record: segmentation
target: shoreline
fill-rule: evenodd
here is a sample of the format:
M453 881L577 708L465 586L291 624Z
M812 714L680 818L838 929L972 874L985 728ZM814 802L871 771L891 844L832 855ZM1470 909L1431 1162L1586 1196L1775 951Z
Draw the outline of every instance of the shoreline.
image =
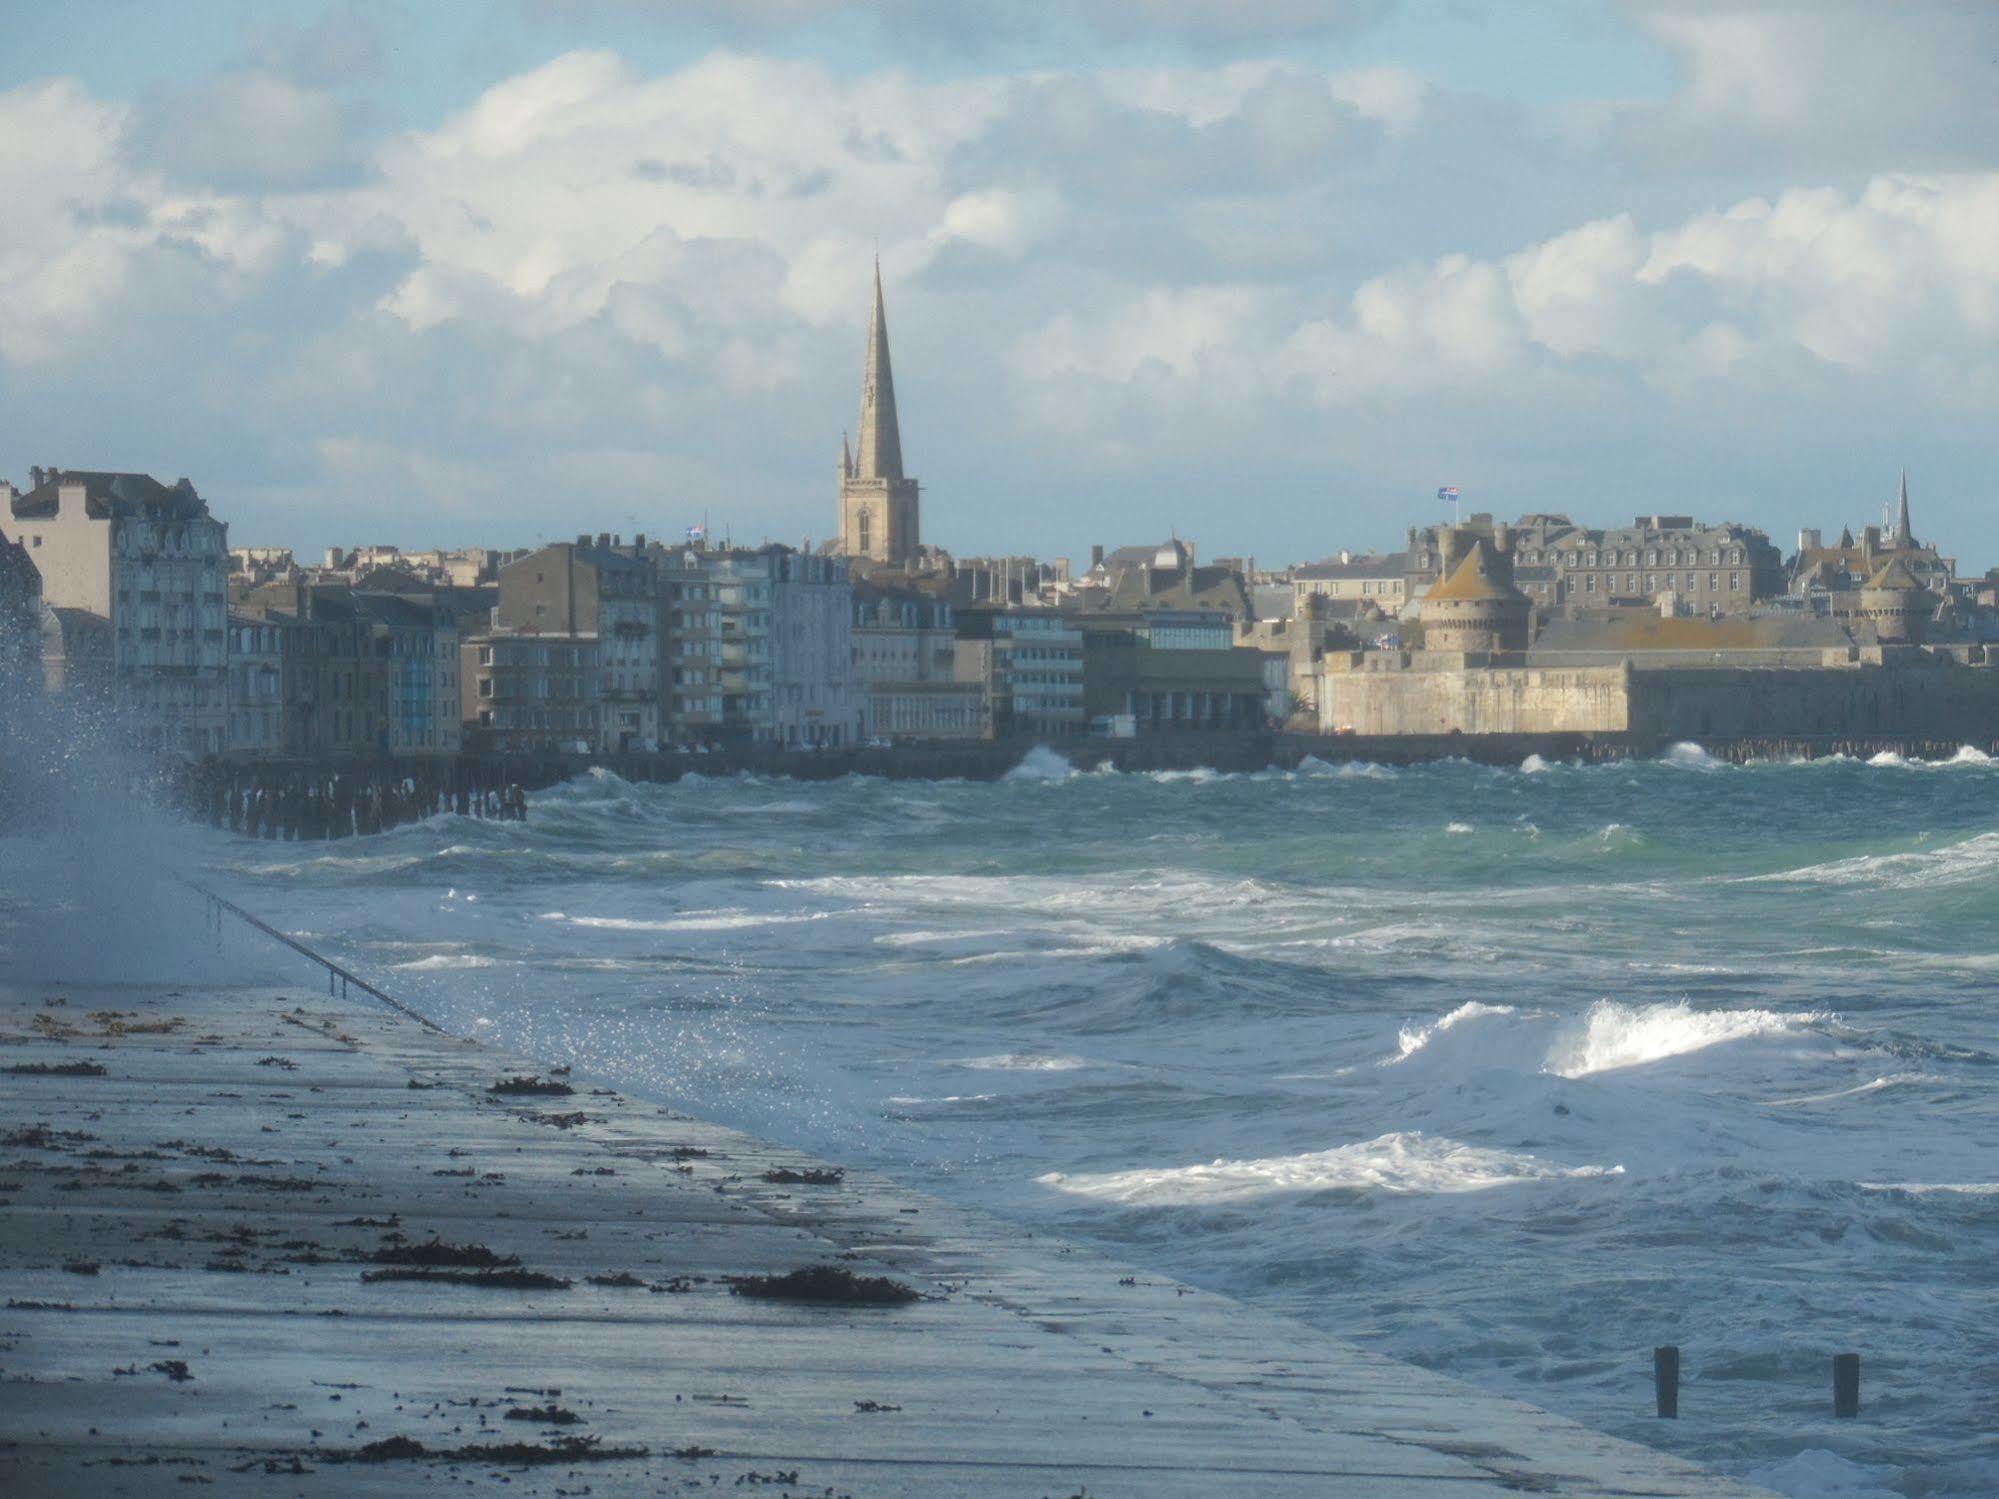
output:
M0 1110L7 1212L0 1228L0 1353L11 1393L0 1435L0 1475L14 1495L184 1491L181 1480L251 1493L401 1493L471 1481L520 1492L654 1493L667 1486L765 1482L852 1494L1265 1494L1545 1492L1746 1495L1762 1491L1088 1250L568 1077L365 1003L309 998L310 988L85 987L0 986L0 1068L78 1068L9 1076ZM803 1306L733 1293L726 1276L784 1275L815 1264L909 1285L921 1298L904 1306ZM471 1267L536 1283L372 1279L435 1237ZM493 1091L530 1076L543 1091Z
M501 821L525 818L524 796L601 768L635 784L676 782L691 775L718 778L746 774L811 782L858 776L900 781L1001 781L1039 750L1084 773L1108 768L1130 774L1207 770L1226 775L1297 769L1305 762L1402 768L1454 760L1495 767L1517 767L1532 760L1552 764L1609 764L1665 758L1683 742L1623 735L1450 735L1382 737L1267 733L1250 735L1190 734L1135 740L1079 740L1054 744L1036 739L807 753L747 752L700 755L586 755L314 762L204 763L176 771L171 800L211 826L284 841L310 841L376 833L445 812ZM1710 760L1731 764L1881 757L1939 762L1968 750L1999 758L1999 738L1981 745L1927 738L1820 735L1773 739L1721 740L1696 745Z

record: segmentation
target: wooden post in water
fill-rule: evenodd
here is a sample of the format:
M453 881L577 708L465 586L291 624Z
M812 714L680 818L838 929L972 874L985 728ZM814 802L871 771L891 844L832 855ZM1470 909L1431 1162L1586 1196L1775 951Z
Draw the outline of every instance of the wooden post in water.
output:
M1655 1385L1658 1417L1662 1419L1678 1419L1680 1350L1676 1345L1654 1347Z
M1860 1356L1856 1353L1840 1353L1833 1357L1834 1413L1837 1418L1856 1418L1860 1408Z

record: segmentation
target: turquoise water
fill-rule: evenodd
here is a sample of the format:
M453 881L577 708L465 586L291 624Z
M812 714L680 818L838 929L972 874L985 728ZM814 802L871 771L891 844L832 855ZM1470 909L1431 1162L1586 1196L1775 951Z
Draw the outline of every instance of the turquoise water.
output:
M703 780L639 787L599 773L537 796L524 825L449 818L339 845L256 844L211 834L202 857L232 895L450 1021L659 1099L1083 1239L1407 1358L1799 1494L1988 1493L1999 1488L1992 1419L1999 1359L1999 1015L1999 767L1985 762L1718 766L1686 748L1665 762L1602 766L1325 768L1247 776L1074 774L1045 751L1004 784ZM1651 1347L1684 1348L1682 1421L1651 1420ZM1830 1357L1849 1348L1864 1358L1863 1419L1830 1419Z

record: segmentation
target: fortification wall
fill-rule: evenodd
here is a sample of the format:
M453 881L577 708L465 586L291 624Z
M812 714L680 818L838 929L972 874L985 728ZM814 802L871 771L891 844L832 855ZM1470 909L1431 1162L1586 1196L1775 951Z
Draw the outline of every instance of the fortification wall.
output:
M1507 668L1452 671L1329 671L1322 674L1319 700L1321 732L1367 735L1412 736L1459 733L1523 735L1626 732L1631 717L1627 673L1620 667L1588 668Z
M1632 675L1630 730L1638 737L1698 740L1822 735L1897 736L1984 744L1999 734L1999 670L1929 661L1893 665L1786 671L1743 669L1635 669Z
M1999 738L1999 668L1919 656L1884 664L1782 669L1712 666L1478 667L1456 670L1325 670L1320 679L1320 732L1368 736L1618 734L1643 742L1809 738L1817 736L1886 737L1982 744Z

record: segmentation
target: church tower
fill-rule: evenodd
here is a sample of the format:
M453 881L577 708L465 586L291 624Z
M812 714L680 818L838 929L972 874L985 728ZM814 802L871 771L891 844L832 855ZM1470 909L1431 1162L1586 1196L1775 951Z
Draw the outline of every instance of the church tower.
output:
M915 557L920 540L918 483L904 474L879 265L877 260L869 325L857 443L851 448L843 436L840 464L839 552L847 556L893 567L906 565Z

